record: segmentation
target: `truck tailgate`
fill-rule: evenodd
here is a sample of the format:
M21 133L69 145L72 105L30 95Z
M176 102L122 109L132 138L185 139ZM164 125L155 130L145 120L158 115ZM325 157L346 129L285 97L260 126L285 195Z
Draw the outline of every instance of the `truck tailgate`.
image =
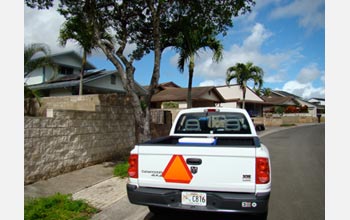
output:
M218 191L255 193L255 147L239 146L232 147L208 146L193 146L189 147L179 146L169 146L143 145L138 147L138 164L140 168L138 180L138 185L144 187L166 188L201 191Z

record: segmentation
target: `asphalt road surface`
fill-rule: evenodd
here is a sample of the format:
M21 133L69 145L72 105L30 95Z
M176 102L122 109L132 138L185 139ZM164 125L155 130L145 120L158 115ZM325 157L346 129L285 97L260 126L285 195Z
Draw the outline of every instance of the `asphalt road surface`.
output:
M325 219L325 129L324 124L293 128L268 135L261 138L261 141L269 148L272 166L272 190L269 205L269 211L268 220L321 220ZM148 211L147 207L130 204L126 196L119 200L93 218L97 220L159 220L163 219L170 220L223 220L227 219L248 220L258 219L252 216L238 215L232 215L212 213L170 212L161 216L157 216Z

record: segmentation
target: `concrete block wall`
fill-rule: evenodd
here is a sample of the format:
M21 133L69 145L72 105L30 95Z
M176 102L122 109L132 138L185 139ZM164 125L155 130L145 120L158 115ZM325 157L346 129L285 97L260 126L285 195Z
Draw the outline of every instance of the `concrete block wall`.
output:
M112 94L114 95L95 95L89 96L83 105L86 109L85 111L56 109L50 110L50 117L25 117L24 126L24 180L26 184L56 176L63 173L78 169L105 161L115 160L127 156L135 143L135 122L128 98L124 95ZM59 104L57 97L53 97L48 103L44 106L52 108ZM63 99L62 103L67 103L72 102L72 97L67 97L70 101ZM61 106L71 106L74 110L74 105L64 104ZM45 110L41 109L42 115ZM94 105L94 110L90 107Z
M309 123L317 123L318 121L319 120L315 117L309 116L269 116L267 117L258 117L254 118L254 121L258 123L264 123L266 127L267 126L279 126L283 124L290 124ZM321 122L325 122L325 117L321 117Z

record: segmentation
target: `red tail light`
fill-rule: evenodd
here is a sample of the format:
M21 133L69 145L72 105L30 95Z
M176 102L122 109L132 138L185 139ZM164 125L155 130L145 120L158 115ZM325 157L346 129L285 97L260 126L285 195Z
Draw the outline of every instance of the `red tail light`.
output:
M270 180L270 173L269 162L268 158L257 157L256 160L256 184L265 184L269 182Z
M138 178L138 155L136 154L131 154L128 161L129 165L128 172L129 177L132 178Z
M216 109L207 109L207 112L216 112Z

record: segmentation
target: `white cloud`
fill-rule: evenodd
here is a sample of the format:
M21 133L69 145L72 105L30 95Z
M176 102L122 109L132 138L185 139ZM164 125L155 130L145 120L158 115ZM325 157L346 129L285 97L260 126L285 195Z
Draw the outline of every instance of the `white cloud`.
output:
M306 0L296 0L291 3L287 5L279 7L273 10L270 17L276 19L292 17L296 16L299 17L299 25L310 30L324 28L325 24L325 10L324 8L325 4L325 0L312 0L314 1Z
M319 87L315 88L310 82L308 83L303 84L297 81L293 80L284 84L282 90L299 96L307 99L308 98L316 97L321 98L325 97L325 91L324 87Z
M54 7L47 10L32 9L28 7L24 6L24 42L26 45L34 43L45 43L50 46L51 52L54 53L70 50L75 50L79 51L77 46L70 42L67 42L67 45L65 47L61 47L58 42L59 30L61 26L64 22L65 18L59 14L56 10L57 10L57 4L55 4Z
M316 64L312 64L306 67L302 68L298 76L297 77L297 81L300 83L304 84L310 82L311 82L316 79L321 75L321 71L318 69Z
M200 83L199 85L200 87L207 86L219 86L226 85L226 84L225 80L221 79L216 79L218 80L206 80Z
M60 52L74 50L82 55L82 50L76 42L72 40L68 41L65 47L60 46L58 42L59 32L60 29L65 20L65 18L57 12L58 5L58 1L55 0L52 8L45 10L32 9L24 5L24 44L43 43L49 45L52 53L58 53ZM136 49L136 44L128 44L124 50L124 54L126 56ZM98 50L93 51L93 55L98 56L104 56L102 51Z
M298 75L295 80L291 80L285 83L282 89L283 90L296 95L300 96L304 98L310 98L314 97L323 98L325 97L324 78L324 71L318 69L317 65L314 63L312 63L301 69ZM317 80L322 81L321 86L317 87L315 87L313 83L317 81Z
M201 77L205 80L213 80L218 79L225 80L227 68L234 65L238 62L242 62L244 63L250 61L264 69L267 80L276 82L284 79L284 75L278 76L273 76L269 75L270 72L281 71L282 68L285 68L285 65L291 65L294 61L302 56L300 53L300 48L289 50L282 52L275 52L265 53L261 52L261 46L274 35L261 24L257 23L251 29L251 34L243 41L242 45L234 44L227 50L223 50L223 58L221 62L217 63L213 62L212 57L212 52L209 50L200 52L198 57L196 57L195 66L195 75ZM178 55L177 54L170 59L170 63L175 67Z
M277 83L284 82L286 79L288 74L287 71L282 69L283 70L280 70L277 74L266 76L264 78L264 82L269 83Z
M257 23L253 28L252 32L250 36L244 40L243 44L243 48L247 49L245 50L255 51L259 50L263 42L267 39L272 35L272 33L265 29L263 25L259 23Z

